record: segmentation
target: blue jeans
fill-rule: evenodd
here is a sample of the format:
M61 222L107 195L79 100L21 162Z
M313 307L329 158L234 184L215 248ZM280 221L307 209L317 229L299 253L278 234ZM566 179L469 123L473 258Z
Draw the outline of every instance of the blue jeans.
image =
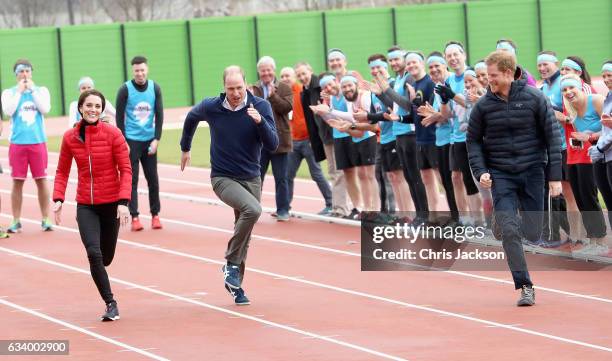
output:
M516 289L520 288L524 285L532 286L527 267L522 242L523 235L529 241L537 241L541 238L544 206L544 191L545 175L543 166L536 166L519 173L509 173L493 169L490 172L493 183L492 192L496 221L501 226L503 247L505 251ZM519 209L521 211L522 225L518 213Z
M289 209L288 175L288 154L286 153L274 154L262 148L260 161L261 169L262 190L263 188L263 182L269 165L272 164L272 170L275 182L275 195L277 211L278 214L288 213Z
M305 159L307 163L311 177L316 183L325 201L325 206L332 208L332 194L330 186L323 174L321 167L315 160L313 152L309 140L304 140L302 141L293 141L293 152L289 153L288 188L288 194L289 204L291 204L293 198L294 184L294 179L303 159Z

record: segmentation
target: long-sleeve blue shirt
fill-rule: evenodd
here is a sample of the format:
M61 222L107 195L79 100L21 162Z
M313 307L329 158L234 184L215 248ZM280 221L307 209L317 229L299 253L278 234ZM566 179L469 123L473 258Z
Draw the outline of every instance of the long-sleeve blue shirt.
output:
M212 166L211 177L222 176L240 179L250 179L260 176L260 157L262 147L269 151L275 151L279 143L270 103L247 92L247 106L237 111L232 111L224 107L225 93L217 97L207 98L192 108L185 120L180 146L183 152L190 151L193 136L200 121L208 121L211 137L210 153ZM247 109L252 104L262 117L262 121L258 125L247 113Z

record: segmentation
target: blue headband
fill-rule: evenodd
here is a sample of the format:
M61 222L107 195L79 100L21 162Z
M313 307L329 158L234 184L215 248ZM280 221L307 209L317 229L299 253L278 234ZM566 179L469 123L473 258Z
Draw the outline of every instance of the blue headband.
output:
M545 62L557 63L558 61L557 57L553 55L549 54L542 54L537 57L537 63L538 65Z
M453 44L449 44L445 49L445 53L450 50L457 50L463 53L465 52L463 48L463 47L458 44L452 43Z
M441 57L436 55L432 55L434 56L430 56L427 60L427 65L429 65L434 62L437 62L443 65L447 65L447 64L444 58Z
M411 52L406 54L405 59L406 61L410 60L414 60L422 62L424 61L424 59L420 54L413 52Z
M467 69L464 73L464 75L468 75L473 77L475 78L477 77L475 71L471 69Z
M576 87L574 88L582 89L582 85L581 82L573 78L563 78L561 82L561 89L563 89L567 87Z
M475 64L474 69L477 70L482 69L486 69L486 67L487 67L485 62L479 62Z
M28 69L31 71L32 70L31 66L30 66L26 64L18 64L15 69L15 75L17 75L22 71Z
M343 77L342 76L340 83L343 84L345 82L350 81L356 83L354 84L358 84L358 82L357 78L351 75L347 75Z
M565 58L562 63L562 67L568 67L578 71L582 72L582 69L580 65L574 61L568 58Z
M501 49L510 51L511 53L516 54L516 50L509 42L503 41L499 43L498 43L496 47L496 49L500 50Z
M602 72L612 72L612 63L607 63L602 66Z
M78 90L84 84L91 84L92 88L94 87L94 82L92 78L88 77L83 77L79 80L78 85Z
M330 82L333 81L335 81L336 78L332 75L327 75L320 79L319 84L320 87L323 88Z
M369 63L369 67L372 68L378 66L384 67L386 70L388 67L388 66L387 62L383 61L380 59L375 59L377 60L372 61Z
M389 58L387 59L401 58L405 56L405 52L402 50L396 50L389 52L387 56Z
M345 54L338 50L334 50L329 53L328 54L327 59L329 60L337 58L346 59L346 58Z

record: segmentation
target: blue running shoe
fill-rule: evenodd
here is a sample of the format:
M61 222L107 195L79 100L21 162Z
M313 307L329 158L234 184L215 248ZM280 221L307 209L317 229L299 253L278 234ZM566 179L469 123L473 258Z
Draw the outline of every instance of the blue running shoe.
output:
M229 263L222 267L222 271L224 275L224 280L226 285L233 289L237 289L240 288L240 278L239 276L240 272L240 267Z
M232 290L229 286L225 285L225 288L232 296L236 305L250 305L250 301L246 296L243 289L241 288L235 289L237 290Z
M7 229L7 232L10 233L20 233L22 228L22 226L20 222L15 220L13 220L11 224Z

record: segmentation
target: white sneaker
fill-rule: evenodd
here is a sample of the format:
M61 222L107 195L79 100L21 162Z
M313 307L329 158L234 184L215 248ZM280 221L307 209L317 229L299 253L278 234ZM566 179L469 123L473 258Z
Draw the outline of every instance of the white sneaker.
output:
M608 245L603 245L599 244L595 247L593 255L603 256L607 256L609 254L610 250Z
M572 250L572 254L573 253L581 255L587 255L591 254L592 250L596 247L596 244L590 243L583 246L583 247L577 250Z

